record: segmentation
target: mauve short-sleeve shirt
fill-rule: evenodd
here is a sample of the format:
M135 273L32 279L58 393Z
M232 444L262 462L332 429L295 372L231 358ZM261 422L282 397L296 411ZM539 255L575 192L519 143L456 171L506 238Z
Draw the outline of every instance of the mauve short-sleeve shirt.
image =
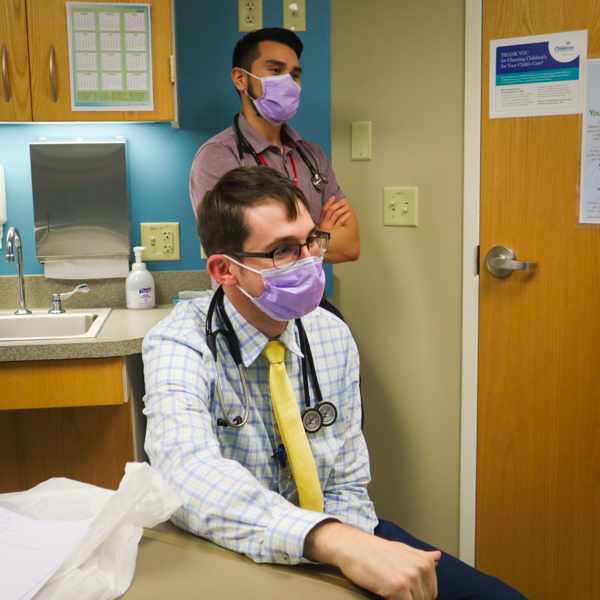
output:
M242 133L258 154L262 156L268 165L294 181L294 165L297 173L298 186L305 194L309 203L311 216L315 224L319 222L322 205L334 195L337 201L345 197L338 184L329 159L317 144L302 139L290 126L284 124L282 128L282 140L285 150L284 155L277 146L271 145L252 128L242 113L239 115L239 126ZM210 190L225 173L241 165L237 147L236 133L233 125L204 143L198 151L193 162L190 175L190 195L195 214L206 192ZM310 170L296 150L300 147L317 172L327 176L328 182L320 193L312 184ZM257 163L251 153L244 152L244 159L247 166L252 166Z

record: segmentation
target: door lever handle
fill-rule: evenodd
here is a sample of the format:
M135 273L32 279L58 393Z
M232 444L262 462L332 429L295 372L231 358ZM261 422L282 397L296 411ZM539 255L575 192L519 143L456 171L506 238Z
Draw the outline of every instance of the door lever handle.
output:
M490 249L486 256L486 266L490 273L496 277L501 278L507 277L511 275L513 271L518 270L530 271L537 269L537 263L533 262L518 261L513 250L505 246L498 245Z
M499 258L493 258L489 260L489 265L497 269L520 270L533 270L537 267L537 263L533 263L521 261L502 258L498 257Z

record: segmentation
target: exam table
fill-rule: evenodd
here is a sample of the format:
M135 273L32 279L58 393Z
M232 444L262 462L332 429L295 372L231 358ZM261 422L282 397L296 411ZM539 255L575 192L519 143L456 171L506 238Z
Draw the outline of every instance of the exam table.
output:
M376 599L376 596L352 584L336 568L324 565L312 565L290 566L255 563L245 556L222 548L209 541L195 536L176 527L169 521L145 532L140 542L135 573L131 588L121 597L125 600L235 600L342 600Z

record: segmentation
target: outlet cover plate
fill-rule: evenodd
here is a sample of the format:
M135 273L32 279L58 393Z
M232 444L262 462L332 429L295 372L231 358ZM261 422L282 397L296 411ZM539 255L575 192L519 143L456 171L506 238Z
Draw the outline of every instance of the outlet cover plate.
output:
M180 260L180 240L179 223L168 222L166 223L140 223L141 237L141 246L147 247L142 253L142 259L144 262L155 261Z
M238 0L238 14L239 32L249 32L263 28L262 4L262 0Z
M370 121L351 122L351 160L356 161L364 161L372 159L372 122Z

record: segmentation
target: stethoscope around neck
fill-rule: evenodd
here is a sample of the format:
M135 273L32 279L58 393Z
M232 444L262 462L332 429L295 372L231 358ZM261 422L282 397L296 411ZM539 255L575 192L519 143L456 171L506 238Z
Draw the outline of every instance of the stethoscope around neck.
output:
M223 288L219 286L212 299L206 316L205 331L206 341L215 361L217 395L222 413L224 418L217 418L217 426L240 428L246 424L250 411L250 396L246 380L239 342L225 310L223 301L224 293ZM305 407L301 414L301 419L305 430L309 433L315 433L323 427L331 426L337 419L337 409L332 403L323 400L310 347L306 333L300 319L296 319L295 323L299 334L301 351L303 355L302 362L302 369L303 391ZM218 348L217 339L219 335L223 336L236 365L242 385L244 396L244 416L237 416L231 421L225 407L218 365ZM310 372L317 401L316 406L311 408L308 374ZM213 330L212 325L215 309L225 327Z
M241 166L245 166L244 151L246 151L252 155L258 166L268 166L265 162L248 141L242 133L239 124L239 112L234 118L234 128L236 133L238 154ZM302 150L298 144L295 148L302 159L307 166L311 174L311 182L315 189L321 192L326 184L329 182L327 177L323 174L317 171Z

